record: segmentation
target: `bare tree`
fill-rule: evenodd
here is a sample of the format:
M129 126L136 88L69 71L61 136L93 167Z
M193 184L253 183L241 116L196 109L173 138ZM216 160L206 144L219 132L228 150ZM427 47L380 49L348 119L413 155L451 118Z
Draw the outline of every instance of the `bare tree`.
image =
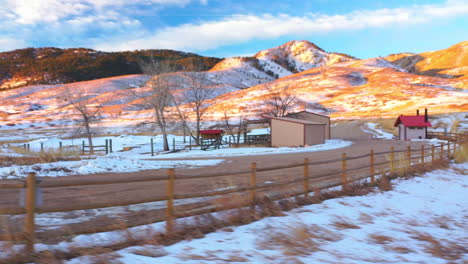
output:
M224 122L223 126L228 134L230 135L233 140L236 144L240 144L240 139L244 129L244 117L242 113L238 118L238 120L237 124L235 124L231 123L230 119L231 119L227 111L224 111L223 122Z
M155 117L155 121L163 136L163 149L168 152L169 146L167 135L167 131L168 121L170 114L167 110L170 107L174 105L174 100L172 92L174 85L168 73L174 71L174 67L170 62L158 60L153 57L151 57L149 61L141 61L139 62L142 72L152 77L147 81L146 85L149 90L143 93L134 93L143 103L147 107L152 109Z
M179 117L183 123L184 129L186 129L190 135L190 136L194 138L197 144L199 144L201 127L207 111L208 107L214 103L214 98L220 93L219 89L208 87L207 72L187 72L183 74L186 78L186 88L180 93L175 96L176 106ZM191 114L194 116L195 126L195 132L188 125ZM197 69L201 67L195 63L189 68L193 69Z
M97 120L102 109L102 105L92 101L92 99L95 97L85 92L85 94L78 90L72 91L70 89L66 89L63 100L70 105L80 114L82 119L81 122L82 125L85 129L91 154L94 154L94 148L92 140L91 127L91 123Z
M268 92L269 92L266 96L263 101L264 107L262 113L262 115L272 116L276 117L280 117L284 116L297 104L298 100L296 96L288 91L288 87L285 86L277 90L273 90L272 87L267 87Z

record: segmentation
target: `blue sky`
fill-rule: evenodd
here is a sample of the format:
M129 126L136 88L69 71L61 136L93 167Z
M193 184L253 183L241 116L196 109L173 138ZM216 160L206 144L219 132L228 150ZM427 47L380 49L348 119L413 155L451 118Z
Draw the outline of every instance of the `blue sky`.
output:
M252 55L258 51L280 45L291 40L309 40L327 51L341 52L362 58L381 56L399 52L420 52L442 49L468 39L468 0L305 0L299 1L249 0L36 0L0 0L0 52L19 48L52 46L65 48L70 47L85 47L108 51L163 48L193 52L209 56L223 57Z

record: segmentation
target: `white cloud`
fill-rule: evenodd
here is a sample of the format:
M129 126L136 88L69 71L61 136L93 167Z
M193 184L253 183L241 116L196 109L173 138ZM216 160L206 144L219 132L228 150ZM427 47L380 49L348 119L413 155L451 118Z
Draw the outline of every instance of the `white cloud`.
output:
M329 32L347 30L354 30L366 28L375 28L422 23L451 17L462 16L468 14L468 4L464 1L447 1L446 3L437 5L416 5L404 8L369 10L357 11L342 15L331 15L311 14L304 16L293 16L284 14L275 16L269 14L259 15L234 15L221 20L201 22L197 24L186 24L174 27L168 27L155 32L146 32L142 37L119 42L122 44L108 43L96 44L96 48L106 50L127 50L157 48L181 49L191 51L199 51L231 44L242 43L254 39L266 39L293 35L302 36L313 33Z
M43 22L55 22L69 18L71 16L86 16L88 12L99 14L108 10L125 10L140 5L156 7L172 5L179 6L184 6L193 1L193 0L112 0L31 0L0 0L0 14L4 13L13 18L15 22L20 24L31 25ZM207 0L199 0L203 3Z

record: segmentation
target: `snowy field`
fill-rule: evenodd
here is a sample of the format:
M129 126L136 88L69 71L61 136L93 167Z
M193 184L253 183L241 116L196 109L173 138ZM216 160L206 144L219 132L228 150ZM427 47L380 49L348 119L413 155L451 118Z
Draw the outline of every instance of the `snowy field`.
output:
M153 245L135 246L116 251L117 260L127 264L156 263L328 263L462 263L468 262L467 241L468 219L466 194L468 190L468 163L451 165L450 169L438 170L407 180L393 180L393 190L385 192L377 191L364 196L346 197L327 200L321 203L302 207L285 213L285 216L265 218L256 222L242 226L226 228L206 235L202 238L184 241L166 247ZM117 242L125 238L125 232L109 232L97 234L76 236L71 242L63 242L57 245L37 245L37 250L55 249L66 250L79 246L98 246ZM158 231L164 228L163 222L151 225L131 229L137 236L148 234L148 228ZM64 263L83 264L94 263L93 257L86 256L73 259Z
M175 140L177 152L172 153L162 151L162 136L158 135L154 137L148 136L123 135L119 136L97 137L93 139L93 145L104 145L106 140L112 139L114 153L84 158L77 161L62 161L21 166L17 165L4 166L0 168L0 179L11 179L24 177L27 173L34 172L43 177L53 177L111 172L132 172L151 169L176 168L185 168L217 165L226 161L219 157L245 156L289 153L312 152L349 147L353 142L335 139L329 140L324 144L298 148L290 147L273 148L269 147L249 147L229 148L225 144L221 149L205 151L195 148L190 151L187 147L189 143L188 136L183 144L183 136L169 135L170 148ZM42 145L45 152L57 151L61 141L64 149L74 149L78 157L81 153L81 144L86 139L62 139L55 137L45 137L32 140L28 143L32 152L39 153ZM0 146L0 156L28 156L24 153L13 150L5 144ZM255 134L268 133L268 129L255 129L250 133ZM151 156L151 139L153 139L155 156ZM23 142L15 145L21 149ZM228 140L226 135L224 140Z
M237 262L260 263L445 263L453 258L455 264L468 262L467 241L468 230L467 213L468 203L466 196L468 185L468 163L458 165L452 165L452 169L434 171L413 179L397 181L392 191L382 193L378 192L359 197L350 197L328 200L320 204L307 206L288 212L285 217L271 217L243 226L208 234L204 238L181 242L164 248L157 248L150 246L128 248L117 252L123 257L118 259L124 263L150 263L156 261L160 263L206 263ZM155 258L134 254L141 248L163 252L163 256ZM83 263L81 258L67 263Z

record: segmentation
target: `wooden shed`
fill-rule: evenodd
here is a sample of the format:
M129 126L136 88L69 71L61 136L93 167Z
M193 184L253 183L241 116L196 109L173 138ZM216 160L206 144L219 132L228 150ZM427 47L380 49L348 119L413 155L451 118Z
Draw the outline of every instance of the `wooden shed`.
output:
M325 123L325 139L329 139L331 138L330 121L330 117L328 116L319 114L305 110L300 112L290 113L285 116L285 117L304 120L321 123Z
M319 144L324 144L326 137L326 124L324 123L285 117L271 117L271 145L274 147L280 147L284 146L291 147L307 146Z

